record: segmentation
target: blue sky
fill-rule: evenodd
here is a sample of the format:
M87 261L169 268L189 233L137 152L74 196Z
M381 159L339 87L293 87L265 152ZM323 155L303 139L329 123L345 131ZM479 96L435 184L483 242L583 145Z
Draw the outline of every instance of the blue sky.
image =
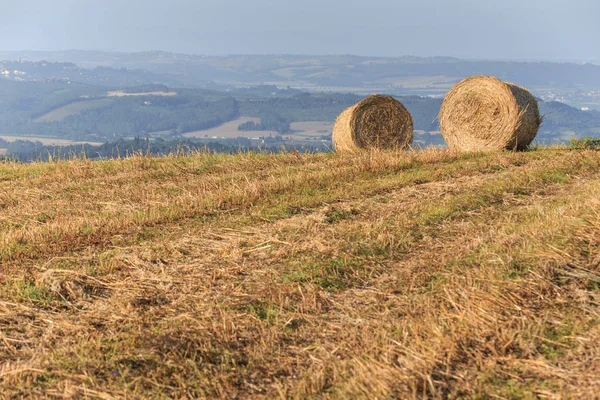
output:
M505 0L501 1L475 0L431 0L409 1L377 0L305 0L299 1L277 0L84 0L0 0L0 50L59 50L70 49L127 51L160 50L200 54L353 54L379 56L434 56L438 55L485 59L572 60L588 61L600 59L600 0Z

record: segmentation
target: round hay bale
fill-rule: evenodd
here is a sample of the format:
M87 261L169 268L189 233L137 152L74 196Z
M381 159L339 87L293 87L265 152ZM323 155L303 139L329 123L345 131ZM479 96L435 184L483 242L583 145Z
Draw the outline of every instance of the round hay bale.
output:
M542 120L539 113L537 101L527 90L511 83L503 82L495 77L481 76L474 76L461 81L452 88L443 101L439 117L440 127L444 138L449 149L461 151L490 151L506 149L511 150L523 150L527 148L536 136Z
M346 109L337 118L333 131L333 142L337 152L355 152L361 149L378 149L405 150L412 144L414 133L412 116L402 104L391 96L383 95L373 95L364 99L355 105Z

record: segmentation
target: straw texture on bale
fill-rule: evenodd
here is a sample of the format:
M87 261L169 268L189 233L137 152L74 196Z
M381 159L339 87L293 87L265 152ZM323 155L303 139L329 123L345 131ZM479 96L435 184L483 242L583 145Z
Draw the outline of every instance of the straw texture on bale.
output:
M412 144L414 133L412 116L402 104L391 96L381 95L373 95L364 99L355 105L346 109L337 118L333 131L333 142L337 152L355 152L361 149L369 149L373 148L395 150L405 150Z
M441 131L448 148L452 150L465 151L525 150L536 136L541 122L537 101L527 90L511 83L503 82L497 78L485 76L474 76L457 83L446 96L442 105L439 117Z

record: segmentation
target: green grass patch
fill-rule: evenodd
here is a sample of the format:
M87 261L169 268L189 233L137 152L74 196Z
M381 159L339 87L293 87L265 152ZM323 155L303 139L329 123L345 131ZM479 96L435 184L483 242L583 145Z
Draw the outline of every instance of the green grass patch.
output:
M600 150L600 138L584 137L586 138L573 138L569 141L568 148L572 150L580 150L587 149Z

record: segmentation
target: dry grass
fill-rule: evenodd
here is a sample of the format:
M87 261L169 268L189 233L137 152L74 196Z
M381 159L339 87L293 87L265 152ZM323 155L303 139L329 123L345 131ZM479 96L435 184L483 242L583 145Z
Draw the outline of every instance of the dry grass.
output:
M524 153L456 154L440 150L406 153L367 152L349 157L334 155L202 155L93 162L83 160L29 165L0 163L0 398L113 398L594 398L600 391L600 213L600 152L547 149Z
M503 82L496 78L487 76L475 76L466 79L455 85L446 96L442 105L439 116L441 132L450 150L461 151L526 150L536 136L542 120L539 114L537 100L525 89L511 83Z

